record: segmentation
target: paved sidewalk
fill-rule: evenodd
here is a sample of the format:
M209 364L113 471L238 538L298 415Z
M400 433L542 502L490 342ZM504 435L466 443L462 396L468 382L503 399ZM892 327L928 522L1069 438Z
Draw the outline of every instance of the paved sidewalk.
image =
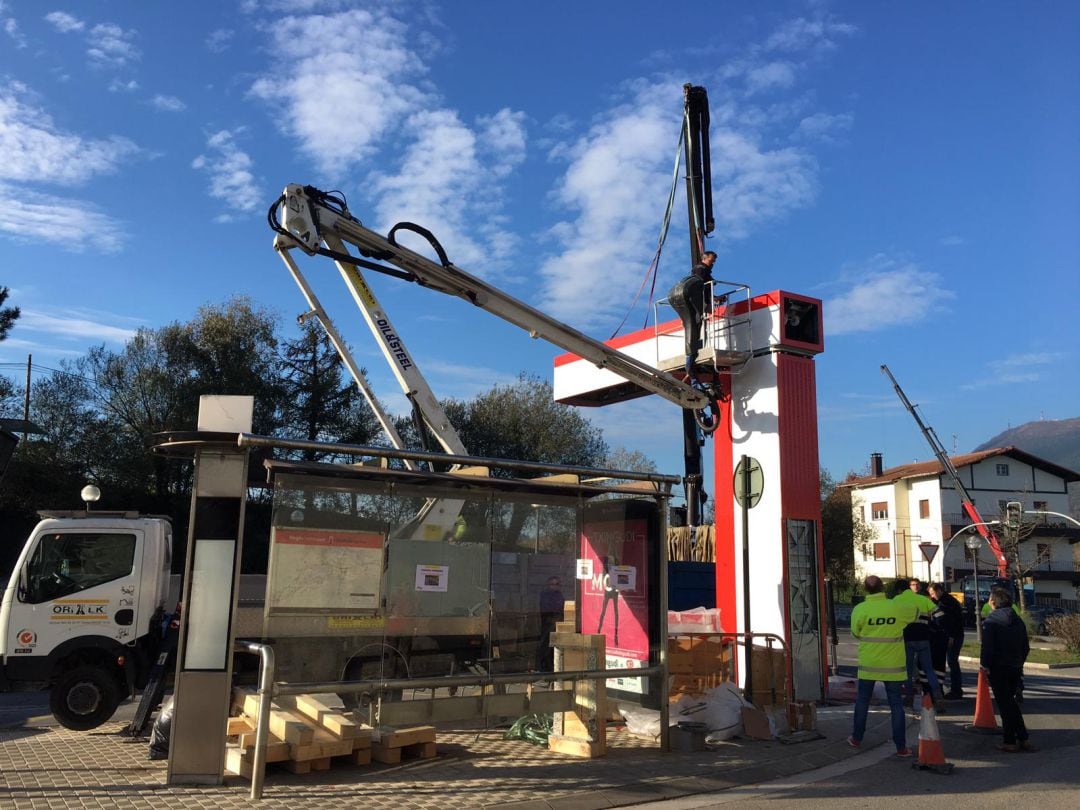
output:
M585 761L553 753L525 742L502 740L502 730L439 730L437 758L393 766L351 766L335 763L329 771L300 776L272 766L267 771L263 802L271 807L368 808L499 808L503 810L591 810L717 791L797 774L847 759L888 741L888 708L873 706L864 747L857 751L848 747L852 706L819 707L817 727L823 738L795 744L735 739L707 752L661 754L655 746L620 731L609 732L609 754L604 758ZM91 732L74 732L61 728L23 727L0 730L0 807L219 808L250 807L248 781L230 776L222 787L177 788L165 786L166 765L147 760L148 742L119 736L123 723L113 723ZM917 745L917 728L908 727L909 746ZM897 769L909 769L911 760L894 760Z

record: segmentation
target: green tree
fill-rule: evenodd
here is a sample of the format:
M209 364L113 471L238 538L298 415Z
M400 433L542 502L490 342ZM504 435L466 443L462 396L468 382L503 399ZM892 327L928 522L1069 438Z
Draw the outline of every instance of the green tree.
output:
M282 398L281 435L306 440L370 444L381 440L381 429L374 414L356 385L347 375L343 362L327 335L317 323L307 320L299 337L284 344L282 364ZM306 451L299 455L307 461L325 460L325 454Z
M850 488L837 483L825 469L821 469L820 476L822 511L822 528L826 575L834 581L839 589L849 589L855 585L855 553L857 549L861 554L873 538L873 529L853 512ZM857 474L853 472L848 474L845 481L855 478Z
M620 446L610 450L602 465L610 469L636 472L657 473L657 467L654 461L640 451L633 450Z
M17 307L4 307L9 295L9 288L5 286L0 288L0 341L6 339L15 322L21 316L21 310Z
M592 425L577 409L555 402L551 384L535 376L522 374L514 385L497 385L488 392L466 402L451 400L444 403L447 414L471 455L533 461L555 464L600 467L607 456L607 448L600 429Z
M449 400L443 404L448 417L471 455L540 462L559 465L602 467L608 454L601 430L592 425L577 409L555 402L551 384L534 376L522 374L514 385L499 385L467 402ZM535 512L528 502L513 502L508 498L500 502L499 514L490 515L470 514L474 506L466 506L465 516L472 526L484 521L495 527L496 544L513 549L522 539L522 530ZM492 469L492 475L510 477L518 473Z

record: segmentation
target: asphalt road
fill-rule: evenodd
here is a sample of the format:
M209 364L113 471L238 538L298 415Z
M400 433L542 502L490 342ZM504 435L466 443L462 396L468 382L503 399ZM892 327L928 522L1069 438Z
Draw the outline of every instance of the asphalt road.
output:
M1023 711L1032 739L1040 750L1035 753L1006 754L996 750L1001 736L976 734L964 729L972 720L974 700L948 704L948 712L938 717L938 727L946 759L954 765L953 774L945 775L914 769L910 760L893 758L891 744L885 744L841 763L784 780L728 790L721 793L637 806L639 810L700 810L723 807L737 801L740 809L797 807L801 810L844 810L851 808L917 806L923 808L946 801L949 807L978 807L985 810L1038 806L1039 810L1074 809L1080 802L1080 698L1080 669L1026 671ZM855 642L845 633L838 648L841 675L854 675ZM965 674L965 691L973 697L976 690L976 667L973 663Z
M0 727L31 725L38 727L52 727L58 725L50 712L48 692L44 691L0 692ZM130 721L134 716L138 703L139 695L132 700L126 701L119 706L113 718L118 721Z

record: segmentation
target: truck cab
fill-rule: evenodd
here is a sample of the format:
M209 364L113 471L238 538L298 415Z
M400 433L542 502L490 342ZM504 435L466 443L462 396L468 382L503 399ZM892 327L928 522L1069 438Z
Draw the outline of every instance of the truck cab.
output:
M51 712L63 726L78 730L92 729L111 718L119 702L144 684L157 653L168 594L172 543L171 523L164 517L142 516L133 512L84 511L38 513L41 519L25 543L0 602L0 688L49 688Z

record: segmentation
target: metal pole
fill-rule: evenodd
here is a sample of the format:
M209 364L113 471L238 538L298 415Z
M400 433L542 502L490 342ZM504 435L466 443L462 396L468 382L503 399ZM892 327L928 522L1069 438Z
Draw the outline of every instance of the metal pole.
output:
M825 583L826 607L829 624L830 668L830 672L833 676L838 674L838 633L835 609L834 584L831 579L826 578Z
M26 444L28 433L30 405L31 377L32 361L32 354L28 354L26 377L26 382L24 396L24 420L23 443Z
M981 644L980 597L980 593L978 577L978 548L972 550L973 554L974 584L975 610L974 617L977 641Z
M742 481L742 539L744 607L744 632L746 633L745 658L744 698L752 703L752 643L750 586L749 565L749 517L751 482L750 459L747 455L743 455L740 462L743 470Z
M573 474L581 476L585 483L598 479L621 479L652 482L658 484L677 484L682 480L679 476L633 471L626 471L477 456L469 456L427 451L405 450L347 443L278 438L248 433L235 434L235 442L240 448L271 447L384 458L408 459L446 464L493 467L534 472ZM164 449L186 445L198 445L200 441L198 434L176 432L157 434L155 447Z
M259 707L256 722L256 734L250 794L250 799L256 801L261 799L265 773L267 746L269 734L269 722L274 685L275 669L275 658L273 649L270 645L244 641L236 641L236 648L243 651L260 654L260 665L258 690L259 698Z

